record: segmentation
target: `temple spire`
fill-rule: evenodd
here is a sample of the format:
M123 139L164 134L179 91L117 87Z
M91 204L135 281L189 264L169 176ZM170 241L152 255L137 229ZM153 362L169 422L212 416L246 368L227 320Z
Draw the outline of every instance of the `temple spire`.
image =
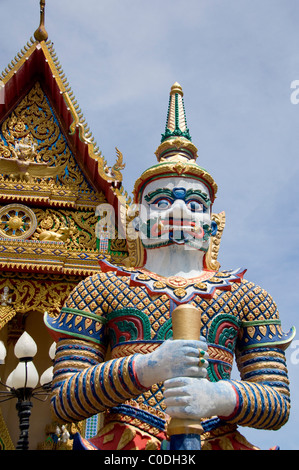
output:
M167 116L165 132L162 136L161 142L174 137L181 137L185 138L191 142L191 136L190 136L185 113L183 97L183 93L181 85L176 81L171 88L169 102L168 112Z
M35 31L34 36L36 40L40 42L42 41L46 41L48 38L48 34L45 28L45 7L46 1L44 0L40 0L40 24L37 30Z

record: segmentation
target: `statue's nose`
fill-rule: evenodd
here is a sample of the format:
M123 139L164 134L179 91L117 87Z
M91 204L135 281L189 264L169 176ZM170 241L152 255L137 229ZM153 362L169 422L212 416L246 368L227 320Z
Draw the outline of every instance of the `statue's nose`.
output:
M187 212L187 208L185 203L183 200L179 199L177 201L176 199L172 205L171 210L172 217L177 219L181 218L182 219Z

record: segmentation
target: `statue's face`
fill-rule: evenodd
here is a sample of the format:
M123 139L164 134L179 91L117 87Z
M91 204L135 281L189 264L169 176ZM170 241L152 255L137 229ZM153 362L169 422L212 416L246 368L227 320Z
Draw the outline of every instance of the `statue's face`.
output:
M143 193L139 210L139 219L138 228L140 232L140 237L145 248L150 249L173 244L182 245L186 248L204 251L208 249L210 236L215 228L211 221L211 203L208 188L201 182L195 179L191 178L170 177L153 181L146 186Z

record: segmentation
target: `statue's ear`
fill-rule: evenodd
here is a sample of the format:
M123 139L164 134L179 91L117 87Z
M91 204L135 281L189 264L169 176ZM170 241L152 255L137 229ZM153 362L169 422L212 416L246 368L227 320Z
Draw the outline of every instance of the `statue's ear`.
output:
M138 232L139 232L140 228L140 219L138 215L137 217L135 217L132 221L132 225L135 231Z
M141 220L139 216L139 206L134 204L129 207L126 213L126 238L129 256L124 260L124 265L128 267L140 267L144 265L145 261L145 257L146 253L142 244L141 238L138 233L140 229Z
M211 217L212 220L211 225L212 232L211 234L210 243L208 251L205 256L205 265L206 269L217 270L220 268L220 264L217 260L220 246L221 239L225 225L225 213L224 211L217 214L212 214Z
M211 227L212 231L211 236L215 236L217 232L218 228L218 226L216 222L216 221L213 220L211 223Z

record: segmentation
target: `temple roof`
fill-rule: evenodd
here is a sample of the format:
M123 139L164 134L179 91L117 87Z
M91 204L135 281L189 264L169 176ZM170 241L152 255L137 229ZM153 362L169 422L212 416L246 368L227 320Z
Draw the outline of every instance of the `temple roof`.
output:
M45 0L40 0L41 10L40 24L33 36L0 75L0 80L4 86L4 103L0 104L0 122L4 121L10 114L16 106L28 93L37 81L46 95L57 117L59 124L73 151L78 164L95 191L103 192L107 201L117 209L119 196L123 189L121 185L122 179L121 171L124 167L121 152L116 148L116 163L109 168L106 161L98 147L81 111L57 57L52 43L48 38L48 34L44 25L44 8Z
M116 148L116 163L109 168L88 127L57 57L44 25L45 0L40 0L40 24L33 36L0 75L0 85L4 86L4 100L0 100L0 271L27 272L70 275L87 275L99 269L98 259L101 248L100 236L95 231L99 215L96 208L107 203L114 207L116 231L118 223L119 207L131 202L122 186L122 170L124 166L121 152ZM117 236L115 240L111 238L112 250L120 260L126 255L126 248L122 240L118 241Z

